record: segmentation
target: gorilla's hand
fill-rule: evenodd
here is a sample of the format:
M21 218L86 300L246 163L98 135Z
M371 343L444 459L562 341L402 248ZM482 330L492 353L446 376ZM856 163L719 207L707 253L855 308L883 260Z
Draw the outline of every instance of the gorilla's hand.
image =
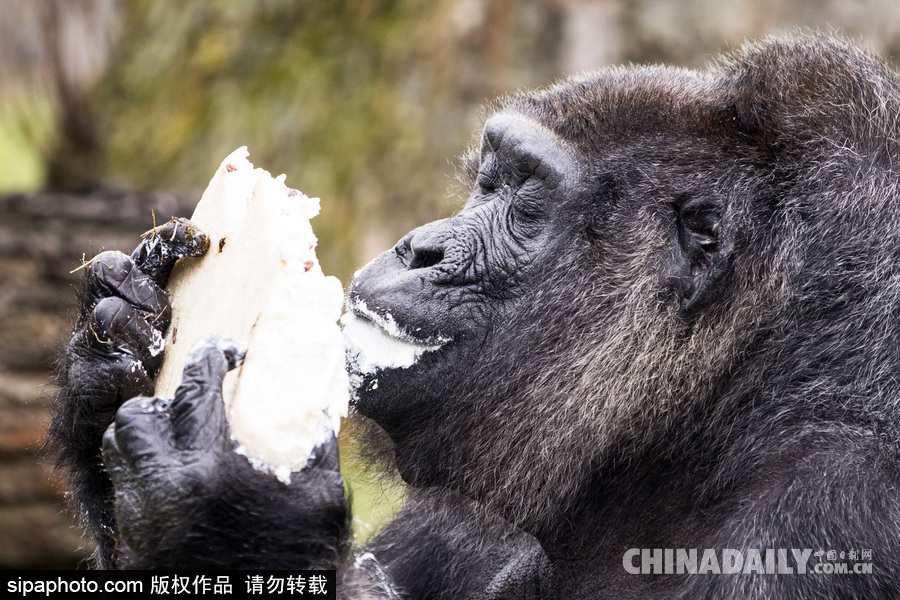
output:
M171 307L163 287L177 259L187 256L201 256L209 247L209 239L186 219L174 219L151 233L130 256L114 251L103 252L89 262L82 312L68 350L68 379L69 401L82 404L89 412L81 411L79 424L93 423L99 431L97 442L123 400L152 391L152 381L163 359L163 337L171 320Z
M50 449L56 456L59 465L69 471L74 509L83 516L98 545L97 566L109 566L108 557L114 543L115 528L109 511L112 489L100 459L100 447L103 434L121 403L131 397L152 392L154 377L162 361L163 337L171 319L170 305L163 287L176 260L181 257L202 255L209 248L208 238L186 219L174 219L148 233L130 257L120 252L103 252L92 259L87 266L80 315L60 366L58 381L60 385L48 438Z
M283 484L275 476L254 468L246 457L235 452L222 399L222 382L226 372L242 360L242 351L229 339L210 335L192 349L174 400L138 397L124 403L103 438L103 457L115 488L115 514L121 536L120 565L135 568L337 568L345 555L349 529L348 517L335 438L317 448L307 468L293 474L290 485Z

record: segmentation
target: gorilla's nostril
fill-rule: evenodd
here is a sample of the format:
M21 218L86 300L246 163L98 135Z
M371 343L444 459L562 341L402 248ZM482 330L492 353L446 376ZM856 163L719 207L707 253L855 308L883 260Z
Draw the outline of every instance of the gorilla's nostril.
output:
M453 219L442 219L425 225L414 230L402 239L394 249L397 254L408 269L422 269L432 267L440 263L445 259L446 247L453 238Z
M418 269L431 267L441 262L444 257L444 252L443 248L431 246L420 248L413 245L412 249L413 253L412 259L409 266L410 269Z

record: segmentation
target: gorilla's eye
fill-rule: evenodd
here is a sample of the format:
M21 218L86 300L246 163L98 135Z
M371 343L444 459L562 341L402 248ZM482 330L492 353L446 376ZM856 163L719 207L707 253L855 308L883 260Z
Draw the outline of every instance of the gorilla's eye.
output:
M513 199L513 209L517 216L523 219L530 220L539 220L545 217L546 205L545 192L542 181L536 180L529 180L520 188L516 192Z
M497 162L493 154L489 154L483 160L479 168L476 180L476 184L482 193L487 194L494 194L500 187L502 182L498 170Z

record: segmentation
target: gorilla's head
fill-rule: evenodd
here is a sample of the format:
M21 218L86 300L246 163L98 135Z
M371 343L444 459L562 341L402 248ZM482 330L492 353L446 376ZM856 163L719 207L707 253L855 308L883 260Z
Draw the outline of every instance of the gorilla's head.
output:
M873 247L872 239L898 241L897 215L874 223L863 214L877 204L897 143L882 136L898 112L896 81L887 69L842 42L778 38L747 47L708 73L657 67L606 70L581 76L538 92L508 98L496 106L464 162L472 192L459 215L417 228L359 272L351 284L345 328L356 345L350 352L359 412L379 423L391 438L401 476L415 485L445 484L491 503L521 523L538 523L546 506L558 506L614 466L649 451L662 459L689 454L701 442L712 456L761 404L796 415L818 414L824 404L798 391L827 368L846 368L847 354L836 346L820 349L813 369L808 363L808 344L849 333L851 314L865 314L876 323L870 301L880 279L863 295L853 271L869 272L880 259L900 265L900 244Z

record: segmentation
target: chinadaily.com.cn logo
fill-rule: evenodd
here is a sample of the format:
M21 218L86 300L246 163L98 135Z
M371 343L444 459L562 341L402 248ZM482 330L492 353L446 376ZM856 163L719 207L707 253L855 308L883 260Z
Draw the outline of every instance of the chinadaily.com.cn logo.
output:
M873 551L869 549L829 550L795 549L659 549L647 549L631 548L624 552L622 563L624 570L631 574L767 574L832 574L865 575L873 573Z

